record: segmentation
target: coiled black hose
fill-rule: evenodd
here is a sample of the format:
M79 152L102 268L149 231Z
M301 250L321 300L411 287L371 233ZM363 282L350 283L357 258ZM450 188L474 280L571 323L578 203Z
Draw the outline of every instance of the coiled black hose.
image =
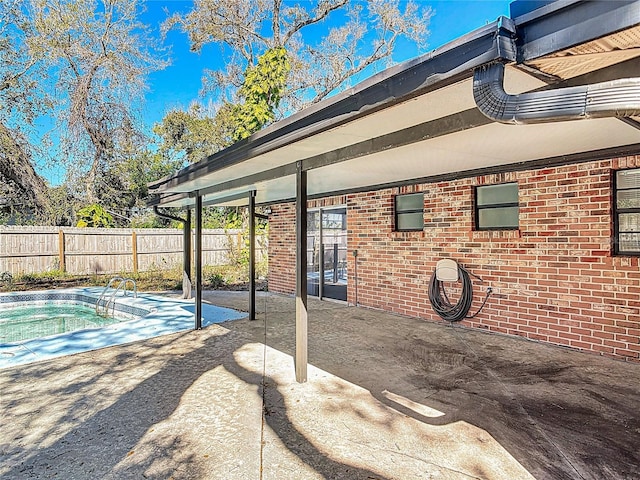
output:
M462 291L459 299L456 304L452 304L447 295L443 282L437 279L435 270L431 277L429 285L429 298L433 308L440 317L447 321L452 322L460 321L466 318L472 318L479 314L482 309L485 305L491 293L491 287L487 288L487 293L482 304L476 313L470 316L467 315L471 307L473 300L473 287L469 272L458 264L458 269L459 277L462 282Z

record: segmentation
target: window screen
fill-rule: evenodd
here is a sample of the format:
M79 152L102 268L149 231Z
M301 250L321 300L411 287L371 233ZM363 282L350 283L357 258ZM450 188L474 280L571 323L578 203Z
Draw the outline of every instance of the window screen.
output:
M630 255L640 255L640 169L633 169L631 170L624 170L616 172L614 184L614 252L617 254Z
M424 203L424 193L400 195L395 197L395 231L421 231L424 226L424 215L423 211Z
M518 183L507 183L503 184L482 186L476 187L476 199L475 203L476 209L475 221L477 230L494 230L517 229L519 225Z

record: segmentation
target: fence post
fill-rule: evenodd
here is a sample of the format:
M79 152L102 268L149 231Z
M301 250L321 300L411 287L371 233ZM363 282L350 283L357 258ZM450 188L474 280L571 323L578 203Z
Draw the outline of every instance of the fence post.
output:
M61 228L58 233L59 245L59 269L62 273L66 271L65 254L65 236L64 232Z
M134 231L132 231L132 246L133 268L133 273L136 274L138 273L138 265L137 244L137 233Z

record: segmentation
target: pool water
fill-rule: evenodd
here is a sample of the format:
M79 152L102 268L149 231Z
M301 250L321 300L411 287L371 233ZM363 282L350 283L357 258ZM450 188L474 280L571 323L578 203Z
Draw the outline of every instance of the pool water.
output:
M109 310L109 314L115 313L117 319L96 317L94 311L96 302L105 290L102 286L54 290L0 293L0 369L16 366L133 342L194 329L195 301L143 293L136 296L118 297L117 302ZM204 303L202 307L202 327L247 317L246 313L228 309ZM81 320L77 318L82 310L88 314L89 320ZM45 329L43 324L51 324L53 319L53 325ZM74 315L68 314L70 306Z
M87 328L100 327L120 322L126 319L115 317L101 317L96 314L95 308L83 305L71 304L49 304L33 306L19 306L0 309L0 344L16 342L59 334Z

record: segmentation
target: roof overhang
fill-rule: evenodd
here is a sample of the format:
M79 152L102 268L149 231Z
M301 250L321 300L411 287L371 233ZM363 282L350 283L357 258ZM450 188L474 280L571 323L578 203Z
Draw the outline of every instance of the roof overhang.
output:
M291 200L295 197L295 177L297 165L307 171L310 198L441 178L458 178L481 172L521 168L532 163L553 164L606 155L622 155L640 151L640 123L638 118L605 118L526 125L507 125L490 120L477 109L473 94L473 73L476 68L496 62L506 63L504 88L513 94L640 76L640 0L619 2L599 1L591 2L573 1L543 2L533 11L522 10L524 2L513 2L514 19L502 18L425 55L385 71L352 88L289 117L220 152L149 186L156 195L149 204L167 207L191 207L199 195L205 204L246 205L249 192L255 192L258 205Z

